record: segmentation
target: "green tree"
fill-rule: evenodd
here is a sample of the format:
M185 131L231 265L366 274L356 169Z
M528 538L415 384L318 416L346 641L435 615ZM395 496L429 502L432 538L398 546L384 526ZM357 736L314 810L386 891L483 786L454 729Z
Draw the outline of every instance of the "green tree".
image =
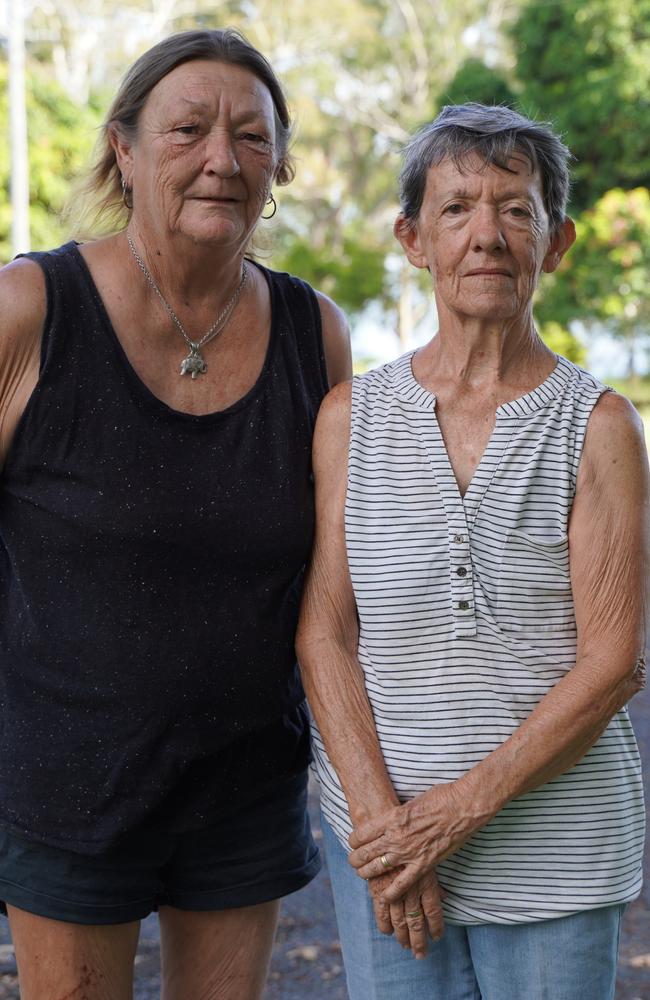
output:
M555 321L551 320L540 322L538 318L537 326L542 338L549 348L557 354L564 356L576 364L585 366L587 358L587 351L586 346L581 339L565 326Z
M67 228L60 216L69 194L71 183L84 169L96 137L96 127L99 121L99 109L93 106L81 107L72 101L56 83L51 80L43 67L31 65L27 79L27 100L30 188L30 226L32 248L39 249L55 246L68 238ZM10 243L11 215L9 189L9 152L6 144L0 144L0 261L8 261L11 252ZM8 134L7 63L0 60L0 134Z
M264 51L283 78L298 120L295 147L298 170L296 180L289 188L276 192L279 213L269 227L274 235L273 265L294 270L327 291L351 312L359 312L367 302L380 300L406 344L420 305L420 280L398 251L401 274L386 266L396 249L391 227L397 211L397 181L400 148L415 128L435 115L440 105L440 95L469 54L484 59L488 50L493 57L508 43L500 29L504 16L513 17L521 0L463 0L434 4L427 0L312 0L310 4L289 0L280 8L275 0L228 0L227 7L175 19L174 28L190 28L198 20L213 27L224 24L224 11Z
M471 58L463 63L454 76L442 95L442 102L452 104L465 103L470 101L490 105L501 105L514 106L518 99L506 80L503 74L488 66L479 59Z
M284 267L292 260L300 265L299 273L318 281L318 270L304 270L315 258L328 262L331 294L349 308L361 309L365 301L381 300L405 347L422 306L420 290L423 282L401 254L392 237L392 224L397 212L397 181L400 147L420 124L434 117L442 102L440 98L462 61L488 41L494 54L501 41L495 29L503 3L468 0L433 5L427 0L346 0L329 0L319 17L320 0L315 0L291 26L295 63L283 74L290 94L298 95L297 182L281 194L282 227L278 230L278 248L273 260ZM328 23L327 45L315 44L315 24ZM398 269L385 266L391 256ZM383 253L384 271L378 266Z
M588 330L603 327L620 338L628 353L628 375L635 376L634 358L636 347L648 343L650 336L650 297L648 293L648 275L650 271L650 191L644 187L629 191L613 189L605 193L593 207L582 214L577 221L577 241L554 274L546 277L537 314L543 324L555 323L566 329L575 319L581 321Z
M546 0L530 0L523 9L511 32L516 52L516 74L522 87L521 104L533 115L552 120L564 135L575 156L573 204L578 211L590 206L606 191L615 187L650 186L650 0L563 0L559 3L550 3Z
M272 236L272 265L293 269L331 294L353 314L372 301L380 301L406 343L421 307L421 280L398 251L392 236L392 223L397 210L397 179L400 146L418 125L436 115L443 94L461 65L471 55L483 62L503 59L510 43L500 28L517 13L522 0L456 0L433 5L429 0L296 0L220 0L219 4L181 0L133 0L125 7L108 0L89 0L81 12L67 0L51 0L46 13L37 4L31 12L31 54L81 103L100 80L112 90L119 66L122 71L144 48L171 31L199 27L238 26L267 55L285 83L298 122L294 147L299 171L294 185L275 193L279 208L276 218L265 226Z

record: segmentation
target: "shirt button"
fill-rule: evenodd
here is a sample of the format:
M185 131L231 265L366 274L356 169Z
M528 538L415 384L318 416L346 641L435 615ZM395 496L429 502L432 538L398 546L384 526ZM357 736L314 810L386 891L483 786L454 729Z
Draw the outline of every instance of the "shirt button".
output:
M465 611L469 609L469 602L464 600L462 600L458 602L458 608L461 610Z
M453 539L454 543L459 544L461 544L465 542L465 536L461 534L454 534Z
M457 575L460 577L465 577L467 574L467 569L464 567L458 567L456 571Z

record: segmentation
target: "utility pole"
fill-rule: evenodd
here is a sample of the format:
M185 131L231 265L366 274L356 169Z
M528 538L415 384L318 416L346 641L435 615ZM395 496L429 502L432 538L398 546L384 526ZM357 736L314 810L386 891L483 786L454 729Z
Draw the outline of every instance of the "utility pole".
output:
M12 248L13 255L30 250L29 215L29 183L25 83L25 60L23 0L9 0L9 92L11 160L10 173L11 206L12 210Z

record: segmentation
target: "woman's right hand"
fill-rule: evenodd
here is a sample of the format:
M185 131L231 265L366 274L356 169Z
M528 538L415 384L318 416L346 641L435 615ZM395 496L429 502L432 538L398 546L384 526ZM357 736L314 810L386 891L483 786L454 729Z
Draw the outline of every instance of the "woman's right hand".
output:
M425 958L427 951L427 940L429 936L434 940L439 939L444 932L444 925L441 900L444 894L439 886L435 872L430 872L420 878L401 899L390 904L386 901L383 894L399 873L399 868L368 880L368 885L371 893L377 926L382 933L389 934L395 933L396 938L403 947L411 950L415 958Z

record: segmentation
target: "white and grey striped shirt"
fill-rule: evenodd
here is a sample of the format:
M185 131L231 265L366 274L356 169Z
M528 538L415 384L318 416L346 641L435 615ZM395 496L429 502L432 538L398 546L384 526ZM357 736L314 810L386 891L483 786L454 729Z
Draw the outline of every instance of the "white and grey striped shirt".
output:
M569 569L567 529L588 417L605 387L566 359L533 391L498 408L493 434L466 494L461 498L436 418L435 397L414 379L410 354L354 380L346 512L347 553L360 622L359 656L385 762L399 798L406 801L435 784L456 779L506 740L575 661L576 633ZM617 714L595 746L570 771L509 804L437 870L447 894L443 908L450 923L517 923L550 918L633 899L641 888L644 811L639 754L626 709ZM343 792L315 727L315 757L324 813L346 847L351 825Z

